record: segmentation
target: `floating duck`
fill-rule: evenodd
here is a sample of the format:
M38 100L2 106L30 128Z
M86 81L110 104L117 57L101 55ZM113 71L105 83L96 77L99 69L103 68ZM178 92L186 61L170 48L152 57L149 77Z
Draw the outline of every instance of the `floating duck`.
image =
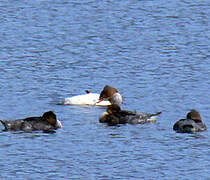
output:
M203 131L207 129L206 125L202 122L202 119L200 114L197 110L193 109L189 112L188 112L185 119L181 119L176 122L173 127L173 130L180 133L191 133L196 132Z
M64 99L61 104L67 105L71 104L72 105L88 105L103 106L107 106L113 104L121 104L122 102L122 97L118 92L116 88L106 85L103 90L102 90L100 94L95 93L91 93L91 91L90 90L86 90L86 94L80 95L75 96L67 98Z
M57 129L62 127L61 121L57 120L56 116L53 111L47 111L49 112L45 112L42 116L38 117L28 117L23 119L11 120L0 120L0 121L4 126L4 131L12 130L16 131L17 130L22 130L26 132L28 132L36 130L41 130L45 132L52 132Z
M161 112L153 113L147 113L132 111L125 110L121 110L120 106L116 104L112 104L107 107L107 111L102 114L99 118L99 122L103 123L107 123L109 125L126 124L124 123L137 124L141 124L151 122L155 122L157 118L157 115L161 114Z

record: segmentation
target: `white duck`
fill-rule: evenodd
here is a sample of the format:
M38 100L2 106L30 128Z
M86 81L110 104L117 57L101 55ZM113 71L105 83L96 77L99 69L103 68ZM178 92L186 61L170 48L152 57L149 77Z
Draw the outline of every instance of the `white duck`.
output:
M95 93L91 93L90 90L86 90L86 93L88 94L73 96L74 97L65 98L62 102L62 104L67 105L71 104L72 105L90 105L103 106L107 106L112 104L116 104L121 105L122 103L122 97L118 92L116 88L106 85L100 94Z
M86 93L88 94L79 95L67 98L65 98L62 102L62 104L67 105L91 105L102 106L106 106L111 104L108 100L104 101L100 101L99 103L99 100L100 94L94 93L92 93L88 90L86 90Z

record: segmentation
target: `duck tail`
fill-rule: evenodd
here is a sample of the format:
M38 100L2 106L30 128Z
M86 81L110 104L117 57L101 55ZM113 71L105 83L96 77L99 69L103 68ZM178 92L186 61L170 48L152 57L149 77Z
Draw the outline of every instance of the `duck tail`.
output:
M152 116L156 116L162 113L160 110L159 112L157 112L150 115Z
M4 127L5 128L4 131L8 130L8 128L6 122L2 120L0 120L0 121Z

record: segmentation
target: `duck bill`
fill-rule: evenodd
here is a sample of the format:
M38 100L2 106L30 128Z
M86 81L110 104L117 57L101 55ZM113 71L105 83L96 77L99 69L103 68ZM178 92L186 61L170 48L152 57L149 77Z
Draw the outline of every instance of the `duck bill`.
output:
M99 103L105 99L101 98L96 102Z

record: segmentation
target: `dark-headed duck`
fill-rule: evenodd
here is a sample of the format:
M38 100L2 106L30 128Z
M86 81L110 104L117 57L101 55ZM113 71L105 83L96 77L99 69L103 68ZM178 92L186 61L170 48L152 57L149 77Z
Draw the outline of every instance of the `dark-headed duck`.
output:
M197 110L193 109L189 112L188 112L185 119L181 119L174 124L173 129L174 130L177 132L182 133L191 133L201 131L203 131L207 129L206 125L202 122L202 119L200 114Z
M122 97L116 88L112 87L108 85L107 84L101 92L99 98L99 102L103 101L104 100L109 100L111 104L116 104L120 106L122 103L123 102Z
M1 122L4 126L4 131L11 130L22 130L28 132L36 130L41 130L45 132L50 132L57 129L62 127L62 125L60 121L56 119L56 116L53 111L47 111L49 112L45 112L41 117L29 117L24 119L10 120L0 120Z
M102 114L99 118L99 122L103 123L107 123L109 125L126 124L124 123L137 124L141 124L149 122L155 122L157 118L157 114L158 115L162 112L152 113L154 114L148 113L137 112L135 111L121 110L120 106L116 104L113 104L107 107L107 111Z

